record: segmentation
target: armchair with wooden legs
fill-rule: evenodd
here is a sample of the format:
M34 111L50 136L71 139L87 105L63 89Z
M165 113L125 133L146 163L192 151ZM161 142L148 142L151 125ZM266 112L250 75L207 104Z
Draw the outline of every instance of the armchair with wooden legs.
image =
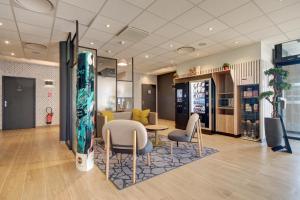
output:
M187 126L185 130L180 130L178 129L173 131L168 134L168 138L171 142L170 143L170 151L172 156L173 154L173 142L176 142L178 147L178 143L181 142L192 142L192 139L195 134L197 134L197 140L198 150L199 156L201 156L203 149L203 142L202 137L201 126L198 114L195 113L190 116Z
M136 162L137 156L142 155L147 155L147 163L150 167L151 159L151 153L153 149L153 146L150 140L148 140L146 128L139 122L130 120L114 120L105 124L102 130L102 133L105 144L106 156L106 179L109 180L109 173L110 151L111 151L113 155L132 154L133 170L133 175L132 180L134 184L136 181ZM120 157L118 160L122 162Z

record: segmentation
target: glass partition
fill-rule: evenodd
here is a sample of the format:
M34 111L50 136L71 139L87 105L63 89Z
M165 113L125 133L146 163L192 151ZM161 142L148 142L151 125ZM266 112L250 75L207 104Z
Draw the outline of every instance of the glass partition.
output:
M118 59L117 72L117 110L118 112L131 110L133 107L133 63L132 65L133 60L132 59L128 60L123 59L119 60Z
M97 110L100 111L107 110L112 111L116 111L116 78L117 60L115 59L102 57L98 57L97 62Z

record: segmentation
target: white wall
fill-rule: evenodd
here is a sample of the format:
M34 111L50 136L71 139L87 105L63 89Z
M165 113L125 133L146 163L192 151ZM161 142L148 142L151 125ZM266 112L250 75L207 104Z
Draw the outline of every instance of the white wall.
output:
M157 76L155 75L148 75L140 73L134 73L134 107L136 108L140 108L141 110L142 105L141 101L142 97L141 93L142 91L142 84L152 84L157 85ZM156 93L157 95L157 90ZM157 100L156 101L157 103Z
M180 75L188 73L188 70L193 67L199 66L203 69L207 69L211 68L220 67L225 63L233 64L248 61L256 60L261 58L261 45L260 43L256 43L251 45L235 49L204 57L185 62L178 65L177 70L177 74Z
M12 76L30 78L36 78L36 126L41 126L45 125L45 119L46 113L45 109L49 106L53 108L54 116L53 120L53 124L55 125L59 124L59 68L54 66L46 66L38 64L22 63L17 62L0 60L0 100L1 104L0 109L0 129L2 129L2 76ZM53 88L48 88L44 87L44 80L48 80L53 80L55 84ZM48 98L48 92L52 92L52 97Z

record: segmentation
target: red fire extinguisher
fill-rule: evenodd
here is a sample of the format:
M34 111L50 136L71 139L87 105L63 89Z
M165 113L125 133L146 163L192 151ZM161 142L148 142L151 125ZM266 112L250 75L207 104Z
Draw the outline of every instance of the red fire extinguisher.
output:
M47 115L46 116L46 124L50 124L49 125L52 123L53 113L54 115L52 108L50 107L46 107L46 111Z

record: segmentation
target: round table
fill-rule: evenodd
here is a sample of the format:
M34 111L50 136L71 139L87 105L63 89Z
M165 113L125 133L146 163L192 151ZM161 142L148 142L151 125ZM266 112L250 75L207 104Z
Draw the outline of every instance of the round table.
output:
M155 134L155 146L158 146L158 139L159 141L158 135L158 131L160 131L167 130L168 128L168 126L162 125L147 125L144 127L148 130L146 131L153 131Z

